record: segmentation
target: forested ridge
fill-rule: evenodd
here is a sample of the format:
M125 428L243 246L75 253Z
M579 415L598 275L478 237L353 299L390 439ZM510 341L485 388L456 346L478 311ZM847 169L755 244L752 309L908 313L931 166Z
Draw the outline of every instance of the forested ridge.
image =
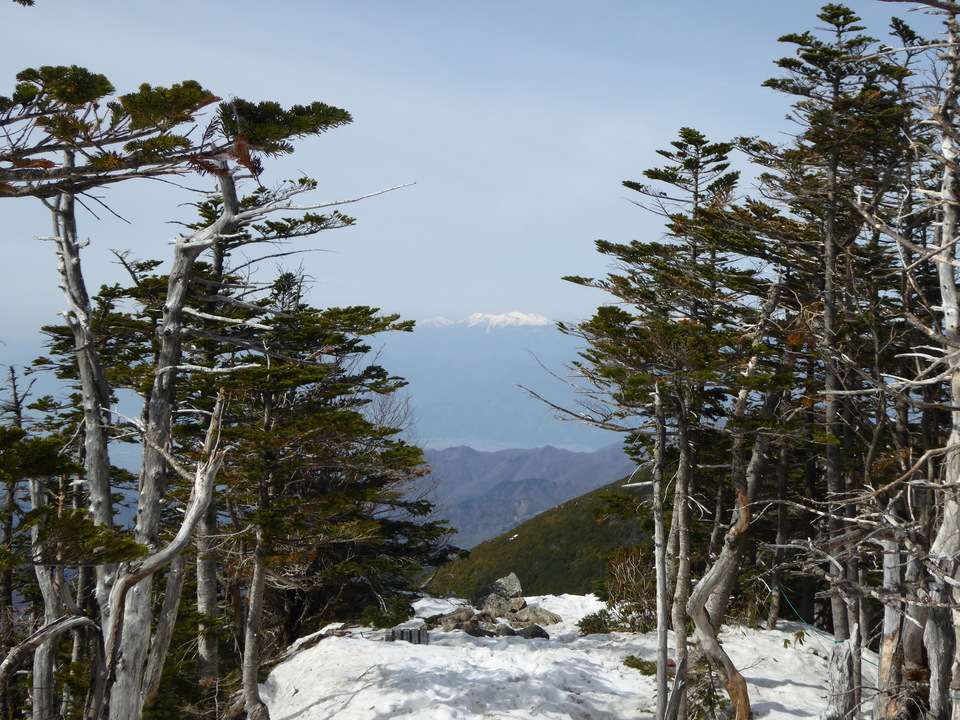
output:
M5 482L0 531L0 714L8 718L270 717L257 684L284 646L336 618L392 623L405 618L420 572L449 560L448 528L422 493L423 452L404 435L410 424L397 378L371 354L371 337L413 329L396 314L369 307L315 308L285 243L352 225L342 207L396 188L335 202L315 200L316 180L273 178L270 161L353 121L348 111L319 102L294 105L220 97L195 81L120 93L105 76L73 65L24 69L0 101L0 199L43 204L52 220L65 323L46 327L47 351L30 370L10 368L0 438L0 476ZM960 3L915 0L943 22L943 34L922 38L902 19L869 31L843 4L825 4L812 30L782 37L785 55L766 87L783 94L794 135L784 143L750 136L717 140L686 126L660 152L663 164L623 183L641 211L662 215L666 232L656 240L599 240L595 247L612 265L607 276L565 278L610 296L591 318L559 326L584 344L570 369L582 403L556 412L626 437L626 447L650 472L641 501L611 498L609 514L643 519L653 545L655 600L643 610L658 633L658 719L692 716L685 679L702 665L722 680L737 720L752 717L746 683L716 638L727 617L745 610L731 598L749 592L768 627L792 613L833 633L839 644L829 717L844 717L860 703L859 649L877 648L881 662L874 717L960 719L960 296L955 245L960 235ZM129 281L90 289L83 269L84 209L102 204L96 188L160 178L194 188L193 214L161 258L115 253ZM51 371L73 390L68 398L32 397L29 374ZM121 443L133 443L142 456L136 477L111 461ZM668 688L668 628L675 634L676 678ZM118 411L120 397L141 399L136 417ZM742 183L733 159L756 169L756 181ZM636 554L623 555L642 576Z

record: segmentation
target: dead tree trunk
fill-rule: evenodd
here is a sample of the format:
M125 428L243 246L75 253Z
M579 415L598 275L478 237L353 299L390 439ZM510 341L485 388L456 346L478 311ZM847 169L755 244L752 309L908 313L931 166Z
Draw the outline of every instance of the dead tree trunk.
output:
M197 610L200 616L198 648L200 679L202 685L210 684L219 675L218 599L217 560L214 541L217 531L216 502L214 498L208 509L196 540L197 550L196 570L197 578Z
M718 641L714 622L706 610L706 605L711 594L729 574L736 574L739 566L739 553L750 525L750 512L745 489L737 488L736 521L726 534L723 546L717 559L705 575L698 581L691 594L687 607L687 611L694 623L701 648L708 660L720 676L730 698L737 720L750 720L752 713L746 683ZM716 623L723 619L717 618Z
M829 685L828 706L820 716L820 720L852 720L855 716L858 708L856 698L856 689L854 685L854 650L855 636L848 640L836 644L832 653L829 665Z
M185 306L195 262L202 253L212 247L222 235L236 230L239 205L232 176L225 174L220 180L220 196L224 201L220 217L214 223L175 243L174 257L168 280L160 332L160 345L154 382L144 413L144 438L134 539L155 551L158 547L162 507L167 488L167 476L178 367L181 361ZM111 720L133 720L140 717L145 690L143 683L144 673L149 660L153 614L152 572L125 596L124 630L119 639L115 696L110 705Z
M681 672L679 667L687 668L688 647L687 614L687 605L690 591L691 571L691 553L690 536L692 479L692 449L690 443L688 421L683 407L678 414L678 429L679 463L675 487L674 510L674 524L677 530L677 560L673 599L672 618L675 642L675 659L678 678ZM687 720L687 708L686 678L682 677L679 685L680 689L678 712L678 720Z
M245 706L248 720L270 720L269 710L259 695L258 676L260 661L260 640L261 622L266 581L266 573L262 557L263 551L258 531L258 536L248 601L244 648L242 663L242 686Z
M103 628L108 682L107 695L110 718L139 718L143 710L145 667L123 667L125 659L121 651L121 644L125 636L131 634L131 626L126 621L123 611L127 606L129 593L143 586L143 581L172 563L186 548L210 501L216 476L224 457L224 452L218 448L220 423L226 402L226 394L221 392L206 436L203 457L192 478L167 454L167 461L193 484L190 499L185 507L183 519L175 537L160 550L141 561L123 567L111 589L110 600L111 606L120 610L113 614L111 623ZM154 651L159 653L166 648L154 644ZM136 671L136 677L131 679L125 675ZM135 686L138 694L134 696L129 695ZM121 677L127 682L116 682Z
M34 653L32 675L32 718L55 718L54 670L58 643L52 638L51 641L39 646ZM31 529L34 558L36 562L35 572L43 602L43 625L49 626L56 622L63 614L63 607L52 577L50 566L41 562L40 529L37 525ZM30 483L31 504L34 510L46 505L46 491L41 480L31 478Z

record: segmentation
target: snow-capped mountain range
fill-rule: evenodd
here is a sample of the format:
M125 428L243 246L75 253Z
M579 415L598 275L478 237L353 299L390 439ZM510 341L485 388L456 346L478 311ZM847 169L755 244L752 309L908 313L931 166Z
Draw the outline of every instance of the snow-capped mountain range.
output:
M535 327L551 326L556 323L543 315L515 312L502 314L473 313L465 319L457 321L441 316L436 317L421 321L420 326L446 327L454 325L463 325L469 327L481 326L488 332L494 329L508 327L530 326Z

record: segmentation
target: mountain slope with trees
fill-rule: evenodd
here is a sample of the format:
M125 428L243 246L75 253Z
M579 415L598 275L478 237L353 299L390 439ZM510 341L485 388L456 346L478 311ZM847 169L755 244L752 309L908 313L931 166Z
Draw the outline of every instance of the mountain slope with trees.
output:
M438 569L425 589L432 594L441 596L451 592L462 598L471 598L496 580L513 572L518 576L525 593L534 595L596 592L605 575L607 562L617 549L650 542L649 515L618 521L602 521L610 495L629 498L634 502L643 497L639 490L622 490L625 480L621 479L553 507L497 536L470 549L469 553Z

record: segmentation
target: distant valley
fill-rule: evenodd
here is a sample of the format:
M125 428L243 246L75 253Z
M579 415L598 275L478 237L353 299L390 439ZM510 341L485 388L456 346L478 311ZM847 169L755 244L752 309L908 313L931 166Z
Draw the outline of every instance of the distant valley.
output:
M516 312L502 315L475 314L459 322L441 318L419 322L414 332L390 335L377 360L390 372L405 378L415 420L415 440L425 448L439 513L460 531L453 542L467 549L508 530L550 508L630 474L636 466L621 449L621 437L574 421L557 419L555 411L523 390L527 387L561 406L577 410L578 394L572 386L553 375L564 377L582 343L558 331L554 322L542 316Z
M637 466L616 444L593 452L576 452L550 447L482 452L463 446L439 450L427 450L426 459L433 469L429 481L436 484L434 493L439 507L439 514L460 531L453 542L460 547L469 548L498 535L555 506L631 474Z

